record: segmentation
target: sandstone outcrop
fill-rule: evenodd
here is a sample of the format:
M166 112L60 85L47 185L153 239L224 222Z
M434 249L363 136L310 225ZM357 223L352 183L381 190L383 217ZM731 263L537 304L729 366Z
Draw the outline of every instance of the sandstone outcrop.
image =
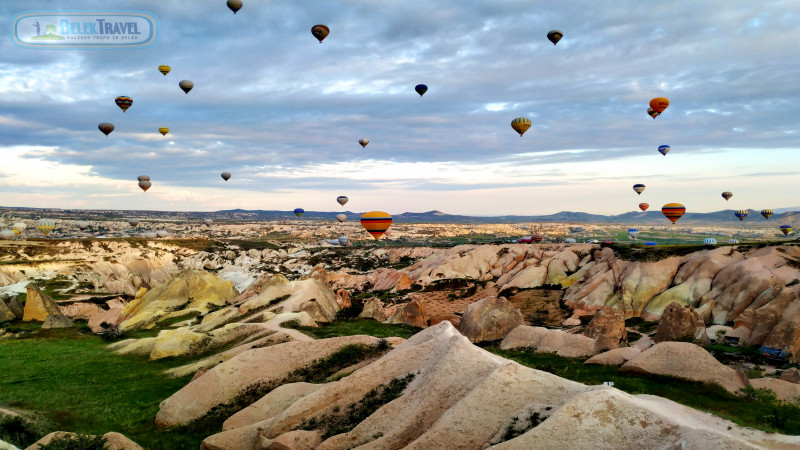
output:
M635 347L623 347L621 348L617 348L600 353L590 358L583 363L586 364L591 364L615 366L620 366L637 356L641 353L641 350Z
M74 325L72 319L62 315L52 314L46 318L41 327L43 329L69 328Z
M106 443L103 449L112 450L142 450L142 447L137 444L120 433L113 432L109 432L102 435L106 439ZM57 432L52 432L43 437L30 446L25 449L28 450L36 450L43 446L50 444L53 439L66 437L77 436L77 434L63 431L55 431ZM93 437L95 435L89 435Z
M43 322L51 315L62 315L60 308L50 296L42 292L40 288L31 282L27 287L27 297L25 302L23 318L24 321L39 321Z
M17 320L16 314L14 313L3 299L0 299L0 323L10 321Z
M425 302L419 299L413 299L412 301L398 308L392 316L385 322L392 324L403 324L423 328L428 326L428 319L426 312Z
M467 338L474 342L488 341L502 339L514 328L524 324L524 320L520 311L504 297L487 297L469 305L461 318L458 329Z
M383 302L377 298L372 298L367 300L362 311L358 317L365 319L372 319L381 322L385 321L387 319L387 315L385 311L383 306Z
M285 312L296 312L305 311L317 322L327 323L334 320L339 309L335 294L326 282L317 277L310 277L301 280L289 281L285 276L277 274L262 283L261 292L257 295L243 301L239 306L239 314L246 314L257 309L268 307L273 309L280 308Z
M529 348L538 353L554 353L561 357L578 358L590 357L598 353L596 340L582 335L571 334L558 330L523 325L515 328L504 338L500 345L500 349Z
M751 379L750 382L753 387L757 389L762 388L768 389L774 392L779 400L783 400L795 403L800 403L800 385L780 379L770 378L759 378L757 379Z
M797 384L800 383L800 371L795 367L789 369L782 372L780 376L781 380Z
M717 384L732 393L736 393L741 389L750 385L744 374L722 364L704 349L692 343L680 342L662 342L646 350L623 365L620 370L626 373L633 373L669 376L686 380Z
M655 343L667 341L708 339L705 335L705 326L703 322L691 306L683 306L676 302L667 306L664 311L659 322L654 338Z
M625 314L609 306L605 306L604 308L598 311L594 317L589 323L584 331L583 335L595 339L603 336L610 340L611 345L610 348L615 348L619 346L620 341L627 343L627 332L625 328Z

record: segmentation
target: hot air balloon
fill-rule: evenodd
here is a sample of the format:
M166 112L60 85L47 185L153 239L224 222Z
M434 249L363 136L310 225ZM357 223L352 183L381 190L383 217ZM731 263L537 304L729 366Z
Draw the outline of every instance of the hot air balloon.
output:
M14 239L16 237L16 233L14 231L10 230L3 230L1 231L0 232L0 238L8 240Z
M77 227L82 230L88 228L89 224L89 222L87 221L77 221L76 224Z
M662 145L658 147L658 151L663 155L666 156L666 155L671 149L672 148L668 145Z
M209 226L213 224L213 220L209 218L207 218L203 220L203 223L207 226Z
M188 80L183 80L179 82L179 86L187 95L191 89L192 91L192 89L194 85L192 81Z
M645 211L649 208L649 204L647 203L641 203L637 206L643 211Z
M100 123L97 128L107 136L115 129L114 125L110 123L107 123L103 122L105 123Z
M336 218L340 223L346 221L346 217L348 217L344 214L338 214L337 213Z
M55 224L53 220L49 219L40 219L36 224L36 228L40 231L46 236L50 234L53 230L55 228Z
M139 181L150 181L150 177L147 175L141 175L137 177L138 182Z
M358 142L364 149L369 142L369 140L365 138L364 138L365 139L360 139Z
M231 178L231 174L227 172L223 172L222 174L221 172L221 177L226 181L227 181Z
M733 214L741 221L748 215L748 212L745 210L738 210Z
M519 117L512 120L511 125L512 128L519 133L521 138L525 132L531 127L532 123L530 119L523 117Z
M774 213L773 210L769 209L765 209L760 212L760 213L765 219L769 219L773 214Z
M658 97L652 99L649 104L652 109L660 114L670 105L669 99L662 97Z
M144 237L148 239L154 239L158 237L157 233L155 232L147 232L143 234Z
M314 37L318 39L320 43L327 37L330 31L328 26L319 24L321 25L316 25L311 28L311 31Z
M639 230L634 228L630 228L632 229L628 229L627 232L628 236L632 239L636 239L637 235L639 234Z
M132 227L137 227L140 222L140 220L136 218L129 218L125 221Z
M169 236L169 233L165 230L156 230L156 236L159 238L165 238Z
M646 188L644 184L639 183L634 185L633 184L633 189L636 193L640 195L645 189Z
M415 91L421 96L427 92L428 88L425 84L419 84L415 86Z
M348 244L349 240L349 238L345 236L340 236L338 239L339 244L343 246L345 246Z
M721 195L726 201L730 199L733 195L731 192L727 191L724 192L723 191Z
M169 128L165 127L162 127L158 128L158 130L162 135L166 135L169 131Z
M661 210L663 215L670 220L673 224L685 213L686 209L684 205L677 203L668 203L663 206Z
M727 242L727 243L732 244L738 244L739 242L739 240L733 239L729 239Z
M791 231L792 233L793 227L790 225L783 225L779 227L780 231L783 232L784 235L788 235Z
M559 30L553 30L547 33L547 35L548 40L549 40L555 45L562 39L563 35L563 33Z
M371 234L374 239L378 239L388 230L392 223L392 216L385 212L379 211L373 211L365 213L361 217L361 225Z
M148 179L139 181L138 184L141 189L146 192L152 185L151 181L149 181L149 177Z
M27 226L24 222L17 222L13 224L12 229L14 231L21 234L22 233L26 230Z
M713 245L717 244L717 240L714 238L705 238L704 240L704 244L708 244Z
M654 119L658 116L661 114L659 113L652 108L648 108L647 113Z
M159 64L158 69L165 77L171 70L171 67L167 65L160 65Z
M344 196L338 196L336 200L340 205L344 206L348 201L349 200L348 197Z
M534 233L531 237L531 241L535 243L541 243L544 237L542 234L538 233Z
M299 217L303 215L304 213L304 209L300 208L297 208L293 211L295 215Z
M115 99L115 102L120 109L122 109L124 113L132 104L132 100L130 97L124 96L120 96Z
M236 12L242 8L243 4L244 3L240 0L227 0L227 5L230 10L235 14L236 14Z

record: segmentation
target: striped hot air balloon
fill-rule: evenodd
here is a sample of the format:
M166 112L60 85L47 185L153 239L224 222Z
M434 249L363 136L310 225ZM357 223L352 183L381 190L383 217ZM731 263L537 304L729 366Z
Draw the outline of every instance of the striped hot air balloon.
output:
M721 194L721 195L726 201L730 199L733 195L730 191L726 191Z
M649 116L650 116L654 119L659 115L661 114L652 108L648 108L647 112Z
M686 210L685 206L679 203L668 203L663 206L661 210L663 215L667 218L674 224L684 214Z
M748 212L745 210L738 210L733 214L741 221L748 215Z
M769 219L773 214L774 213L773 210L769 209L765 209L760 212L760 213L765 219Z
M641 183L633 185L633 189L637 194L641 194L645 189L647 187L643 184L639 184Z
M132 98L131 98L127 96L120 96L115 99L115 102L119 108L123 110L123 112L126 112L132 104Z
M708 244L713 245L717 244L717 240L714 238L705 238L704 240L704 244Z
M643 211L645 211L649 208L649 204L647 203L641 203L637 206Z
M36 227L41 232L46 236L50 234L54 230L55 226L54 220L48 219L42 219L37 222Z
M781 226L780 227L780 231L783 232L784 235L787 235L792 232L793 228L791 225L783 225Z
M519 117L512 120L511 125L513 129L519 133L520 137L530 128L532 124L531 120L525 117Z
M336 200L340 205L344 206L349 200L349 198L345 196L338 196Z
M536 243L541 243L544 237L542 234L538 233L534 233L531 238L532 241Z
M392 223L392 217L388 213L381 211L373 211L365 213L361 217L361 225L371 234L374 239L379 239L388 230Z
M665 156L671 149L672 148L668 145L662 145L658 147L659 154L660 153Z
M735 239L729 239L727 242L730 244L738 244L739 242L739 240Z
M171 71L171 67L167 65L159 65L158 68L159 72L160 72L165 76Z

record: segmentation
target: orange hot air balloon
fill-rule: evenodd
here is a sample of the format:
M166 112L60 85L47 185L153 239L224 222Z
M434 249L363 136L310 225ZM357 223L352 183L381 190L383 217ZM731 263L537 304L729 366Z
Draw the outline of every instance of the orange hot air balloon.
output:
M649 204L647 203L641 203L637 206L643 211L645 211L649 208Z
M662 97L658 97L652 99L649 104L652 109L656 112L661 113L668 107L670 103L668 98Z
M371 234L374 239L379 239L388 230L392 223L392 217L388 213L380 211L373 211L365 213L361 217L361 225Z
M320 43L329 35L330 29L325 25L320 24L312 27L311 31L314 37L318 39Z
M663 215L669 219L673 224L685 213L686 209L684 205L677 203L668 203L663 206L661 211Z

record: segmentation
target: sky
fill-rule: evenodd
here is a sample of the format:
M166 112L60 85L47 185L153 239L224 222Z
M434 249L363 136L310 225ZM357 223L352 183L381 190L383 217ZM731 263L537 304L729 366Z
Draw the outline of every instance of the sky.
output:
M10 25L15 14L31 11L82 11L111 10L148 12L159 19L158 41L142 49L32 49L15 46L8 32L0 42L0 205L23 207L216 211L225 209L386 211L393 214L434 210L467 215L538 215L570 210L613 215L635 210L641 201L656 209L667 202L682 202L689 212L794 207L800 174L800 44L800 1L568 1L469 0L347 1L247 0L236 15L221 1L0 1L0 20ZM646 114L650 98L669 97L671 106L655 120ZM515 117L528 117L534 124L521 138L509 125ZM309 31L316 24L328 25L331 34L320 44ZM113 102L120 95L133 97L133 106L124 114ZM136 186L138 174L150 175L153 187L145 193ZM96 128L101 121L115 124L115 131L106 137ZM565 35L555 47L545 36L553 28ZM187 95L177 85L186 78L195 84ZM421 98L413 89L421 82L430 88ZM343 209L335 201L342 194L351 200ZM648 186L640 196L631 187L638 182ZM663 143L672 146L666 157L656 151ZM168 64L173 70L164 77L156 68ZM735 194L727 203L720 195L723 190ZM227 183L219 175L225 170L233 175ZM371 141L364 149L357 143L362 137ZM158 127L169 127L169 135L158 134Z

